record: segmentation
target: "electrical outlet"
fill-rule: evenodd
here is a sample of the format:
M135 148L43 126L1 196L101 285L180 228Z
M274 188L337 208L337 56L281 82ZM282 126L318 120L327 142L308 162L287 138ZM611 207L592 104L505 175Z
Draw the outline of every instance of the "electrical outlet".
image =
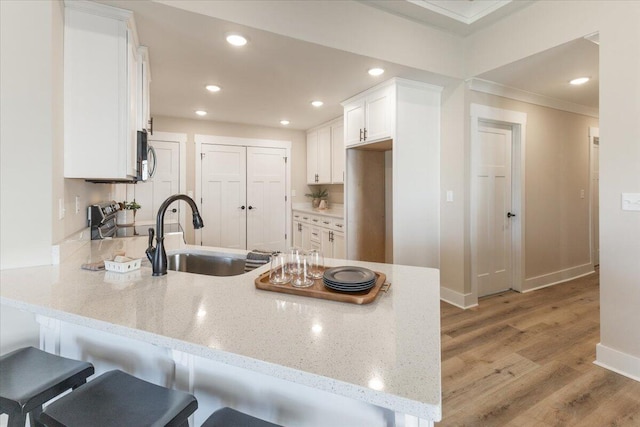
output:
M291 195L292 197L296 197L296 190L291 190Z
M586 190L582 189L580 191L580 198L583 199L585 198L585 191Z

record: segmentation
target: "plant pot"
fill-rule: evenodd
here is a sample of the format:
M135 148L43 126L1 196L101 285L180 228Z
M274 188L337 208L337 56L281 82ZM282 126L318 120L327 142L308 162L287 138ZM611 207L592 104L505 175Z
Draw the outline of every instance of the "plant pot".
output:
M322 199L316 198L315 197L312 201L312 207L317 209L319 207L320 201Z
M124 209L126 210L121 210L117 212L116 217L116 224L119 225L132 225L135 221L135 210L130 210Z

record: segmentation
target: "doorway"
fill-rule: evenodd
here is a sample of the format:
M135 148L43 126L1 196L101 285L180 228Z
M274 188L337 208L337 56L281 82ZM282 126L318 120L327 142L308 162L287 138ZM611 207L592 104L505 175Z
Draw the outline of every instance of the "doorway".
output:
M282 141L273 141L238 138L196 135L196 154L200 157L200 161L196 162L196 194L205 226L202 230L196 230L196 244L233 249L256 249L272 251L278 250L285 251L289 241L291 203L288 196L290 189L290 166L288 162L290 155L290 143Z
M510 289L521 290L523 257L524 191L524 179L523 162L526 114L518 112L472 104L471 109L472 120L471 127L471 232L472 294L476 298L504 291Z
M166 198L174 194L185 193L186 183L185 159L186 155L186 134L155 132L149 139L149 146L153 148L154 155L149 160L152 174L147 181L139 182L134 185L127 185L127 191L126 200L135 200L141 207L136 214L136 221L140 222L153 223L156 219L158 208ZM165 223L174 223L179 222L184 231L184 210L181 203L175 203L165 214Z

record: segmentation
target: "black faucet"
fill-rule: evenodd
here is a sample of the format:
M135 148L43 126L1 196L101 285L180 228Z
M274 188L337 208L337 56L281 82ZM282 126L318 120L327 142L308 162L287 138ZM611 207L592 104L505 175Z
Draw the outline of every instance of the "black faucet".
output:
M177 194L169 197L165 200L159 208L157 215L156 226L157 233L156 240L156 247L153 247L154 229L149 227L149 245L146 251L147 256L152 265L153 272L153 276L167 275L167 258L164 246L164 216L167 209L175 200L184 200L189 204L192 210L193 218L193 225L195 229L199 229L203 227L203 222L196 205L193 199L183 194Z

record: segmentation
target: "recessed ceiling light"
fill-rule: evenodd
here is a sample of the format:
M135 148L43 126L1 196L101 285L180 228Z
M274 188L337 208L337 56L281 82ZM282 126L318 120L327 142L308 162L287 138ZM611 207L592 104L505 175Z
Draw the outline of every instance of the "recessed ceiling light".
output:
M227 42L233 45L238 47L243 46L247 44L247 39L241 35L237 34L228 34L226 38Z
M311 104L312 105L315 107L319 107L323 105L323 102L318 100L314 100L316 101L312 101Z
M281 120L280 123L281 125L285 125L285 126L290 124L290 121L288 120Z
M211 92L219 92L221 89L221 87L216 85L208 85L204 87Z
M196 110L195 113L196 114L199 116L203 116L207 115L207 112L203 110Z
M589 81L591 79L588 77L581 77L571 80L569 83L572 85L581 85Z
M384 73L384 69L380 68L372 68L368 70L368 73L373 76L378 76L383 74Z

